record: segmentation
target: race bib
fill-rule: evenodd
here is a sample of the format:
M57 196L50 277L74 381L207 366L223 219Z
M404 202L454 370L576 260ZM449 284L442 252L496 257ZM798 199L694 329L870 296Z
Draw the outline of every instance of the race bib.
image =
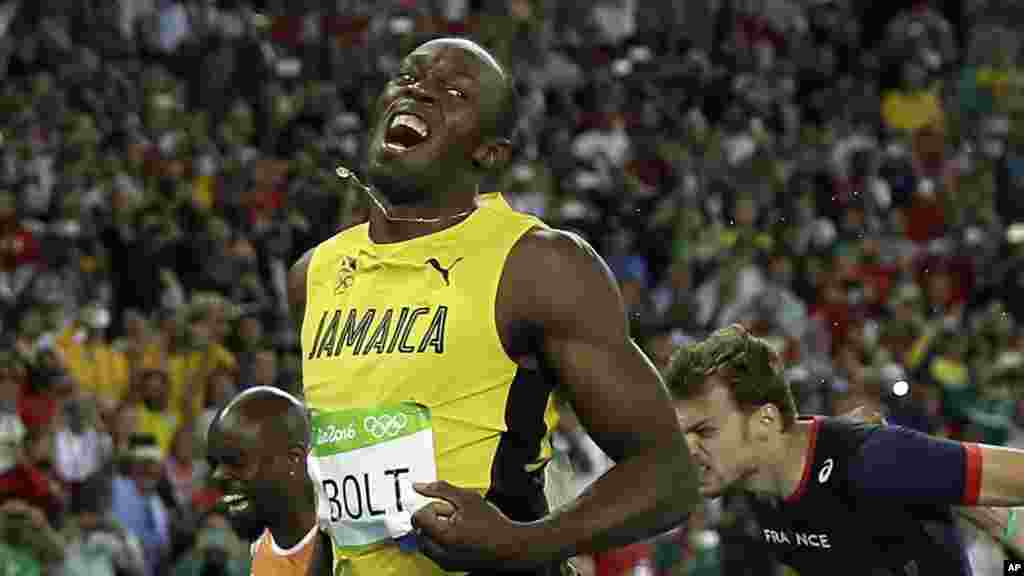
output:
M314 414L312 420L313 446L310 462L310 473L318 487L318 517L338 547L362 546L400 537L412 530L411 517L414 512L432 500L416 493L411 487L414 482L434 482L437 476L429 408L413 403L402 403L389 406Z

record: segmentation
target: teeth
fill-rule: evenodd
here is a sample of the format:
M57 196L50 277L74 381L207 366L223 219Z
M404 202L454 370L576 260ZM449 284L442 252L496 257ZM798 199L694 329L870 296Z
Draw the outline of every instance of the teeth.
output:
M421 137L426 137L429 131L425 122L418 117L410 114L398 114L391 120L391 127L400 126L406 127L416 132Z
M227 507L230 512L237 513L246 510L249 506L249 502L245 495L234 493L232 494L228 494L221 497L220 502Z

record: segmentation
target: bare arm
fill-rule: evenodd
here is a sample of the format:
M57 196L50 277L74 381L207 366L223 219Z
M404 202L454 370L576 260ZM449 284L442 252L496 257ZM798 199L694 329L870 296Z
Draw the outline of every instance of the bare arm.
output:
M976 445L980 470L976 500L972 506L954 507L955 512L1003 545L1019 558L1024 558L1024 535L1020 525L1021 520L1016 518L1016 514L1011 515L1011 507L1024 506L1024 451L989 445Z
M315 248L309 250L293 264L289 271L287 284L289 305L291 316L300 339L306 304L306 281L308 269ZM303 387L301 379L294 384L292 392L301 397L303 392Z
M969 522L1011 551L1019 558L1024 558L1024 534L1020 527L1021 520L1017 517L1012 520L1014 527L1010 529L1011 517L1009 508L983 507L955 507L956 514ZM1020 510L1015 516L1020 516Z
M552 231L537 231L525 236L510 256L499 291L499 316L509 310L542 332L543 363L553 370L586 431L617 464L574 501L530 526L526 547L536 559L561 559L635 542L679 525L698 501L696 473L669 402L669 395L657 372L630 337L622 298L606 265L588 244L574 235Z
M981 444L977 444L980 454L980 485L976 504L982 506L1024 506L1024 451L1017 449Z
M287 284L288 290L288 299L291 316L297 330L301 331L305 311L306 299L306 280L309 264L315 249L310 249L293 264L289 271Z

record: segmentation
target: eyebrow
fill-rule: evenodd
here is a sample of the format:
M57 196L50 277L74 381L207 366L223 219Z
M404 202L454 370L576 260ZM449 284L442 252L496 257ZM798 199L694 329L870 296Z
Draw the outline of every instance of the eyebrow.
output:
M415 68L418 68L422 66L431 58L425 54L410 54L401 65L400 68L405 68L411 66ZM478 81L471 75L460 68L459 68L452 71L452 77L455 79L462 79L470 82L475 85Z
M242 459L244 455L241 449L235 447L223 446L218 448L220 449L210 451L208 458L218 462L227 462L231 461L236 462Z

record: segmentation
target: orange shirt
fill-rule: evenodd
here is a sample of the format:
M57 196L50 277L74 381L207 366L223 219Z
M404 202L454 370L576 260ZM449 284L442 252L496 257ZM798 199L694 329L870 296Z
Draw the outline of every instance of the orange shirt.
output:
M304 576L308 573L310 564L314 557L318 532L318 526L314 525L312 529L294 546L288 549L283 549L277 545L268 529L252 544L251 576Z

